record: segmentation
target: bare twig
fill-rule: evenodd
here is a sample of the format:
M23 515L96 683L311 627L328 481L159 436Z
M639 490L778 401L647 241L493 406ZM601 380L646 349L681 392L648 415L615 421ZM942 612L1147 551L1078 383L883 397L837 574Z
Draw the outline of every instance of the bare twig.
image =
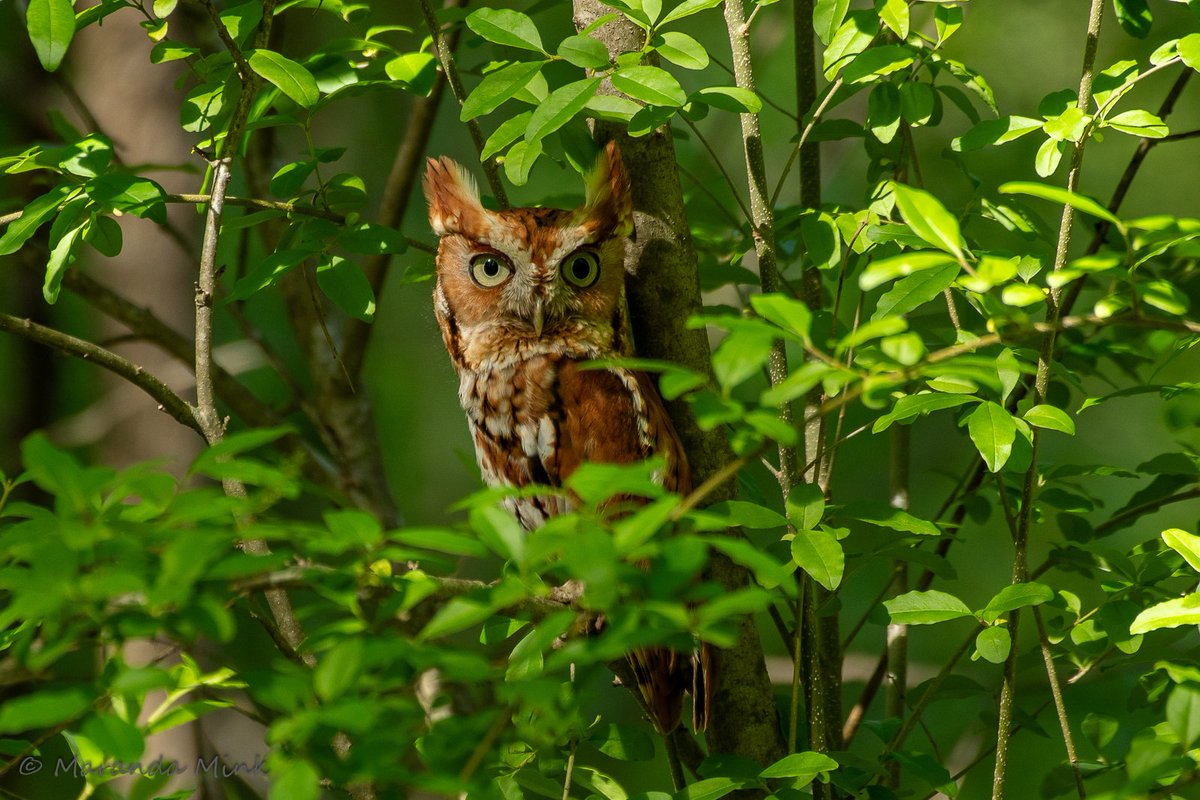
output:
M112 372L141 389L159 403L159 407L177 421L203 435L203 429L190 406L159 379L147 372L141 367L95 344L25 319L0 312L0 329L53 348L62 352L96 364Z
M430 0L420 0L421 9L432 39L439 62L454 95L460 106L465 102L466 94L450 47L433 10ZM495 159L480 159L488 183L497 202L501 208L507 208L509 203L505 189L498 172ZM466 123L477 152L482 155L485 139L477 120L472 119Z

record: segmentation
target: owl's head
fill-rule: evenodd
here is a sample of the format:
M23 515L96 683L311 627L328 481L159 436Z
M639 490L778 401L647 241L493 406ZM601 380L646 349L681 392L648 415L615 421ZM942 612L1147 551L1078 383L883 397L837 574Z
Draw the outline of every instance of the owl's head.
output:
M534 340L613 324L622 294L626 241L633 227L629 182L615 143L609 143L589 175L584 204L576 209L527 208L493 211L483 208L476 182L464 168L445 157L428 161L424 185L432 228L439 237L436 298L439 315L451 319L459 330L499 329L507 336Z

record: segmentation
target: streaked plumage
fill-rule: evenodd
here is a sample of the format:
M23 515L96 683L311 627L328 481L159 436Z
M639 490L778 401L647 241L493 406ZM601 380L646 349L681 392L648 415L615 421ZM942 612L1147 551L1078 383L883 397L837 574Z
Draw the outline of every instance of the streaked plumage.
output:
M433 305L444 342L460 378L459 400L467 415L482 475L489 486L561 485L583 461L627 463L658 455L666 461L661 481L666 489L686 494L692 486L685 454L653 381L642 373L618 367L581 369L580 362L630 355L623 287L626 241L633 224L628 180L615 145L609 144L590 176L584 205L574 210L531 208L491 211L483 209L475 182L467 172L448 158L430 159L424 185L433 230L440 237ZM688 670L686 660L670 649L648 649L631 653L630 662L656 726L666 732L677 726ZM566 498L540 496L509 499L508 507L526 529L534 529L550 517L570 510Z

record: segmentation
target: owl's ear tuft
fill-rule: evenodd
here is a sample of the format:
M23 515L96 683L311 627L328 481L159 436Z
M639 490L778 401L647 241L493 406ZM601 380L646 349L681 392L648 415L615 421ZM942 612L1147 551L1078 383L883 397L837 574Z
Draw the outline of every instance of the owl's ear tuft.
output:
M630 182L622 162L619 149L615 141L610 141L600 154L588 177L585 204L582 210L584 218L583 226L592 229L594 238L627 237L633 232L633 218Z
M423 183L424 192L428 202L430 223L433 230L439 237L454 234L474 235L483 228L485 211L481 203L478 186L473 176L463 167L447 157L427 159L427 168Z

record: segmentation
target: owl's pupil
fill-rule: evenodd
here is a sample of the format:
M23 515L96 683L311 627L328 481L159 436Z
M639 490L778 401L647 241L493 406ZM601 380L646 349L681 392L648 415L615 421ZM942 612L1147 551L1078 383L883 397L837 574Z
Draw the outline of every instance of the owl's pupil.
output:
M573 261L572 268L574 276L577 280L583 281L589 276L590 266L587 260L582 258L578 258Z
M483 272L488 277L496 277L499 273L500 270L498 262L494 259L487 259L483 265Z

